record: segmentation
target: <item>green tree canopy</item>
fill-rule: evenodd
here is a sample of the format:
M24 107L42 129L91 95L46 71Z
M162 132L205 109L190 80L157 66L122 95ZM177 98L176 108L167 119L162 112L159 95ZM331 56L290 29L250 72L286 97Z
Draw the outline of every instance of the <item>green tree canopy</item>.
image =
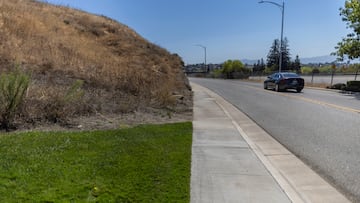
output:
M242 62L239 60L234 60L233 62L232 60L232 65L233 69L235 72L239 72L243 70L244 66Z
M227 73L233 72L232 61L233 60L226 60L228 61L224 62L222 71L226 74Z
M271 71L276 71L279 69L280 51L280 40L276 39L275 39L271 47L267 56L267 67L271 69ZM290 66L290 60L291 60L289 47L287 38L285 38L282 43L281 49L282 59L282 70L289 70Z
M250 70L245 67L243 63L239 60L226 60L228 61L224 62L222 72L226 78L230 79L237 78L242 78L247 77L250 72Z
M278 39L275 39L271 47L267 56L267 64L266 64L268 68L269 68L273 71L275 71L279 69L278 64L279 66L279 55L280 57L279 51L280 43Z
M348 28L352 29L353 32L352 32L342 39L342 41L338 43L336 47L335 47L337 50L334 54L338 55L340 60L344 60L344 56L348 56L349 59L355 59L360 57L360 1L358 0L346 0L344 8L340 8L340 15L342 16L342 20L346 22Z
M289 70L290 68L291 61L290 61L291 59L289 46L288 41L289 40L285 37L282 43L282 70Z

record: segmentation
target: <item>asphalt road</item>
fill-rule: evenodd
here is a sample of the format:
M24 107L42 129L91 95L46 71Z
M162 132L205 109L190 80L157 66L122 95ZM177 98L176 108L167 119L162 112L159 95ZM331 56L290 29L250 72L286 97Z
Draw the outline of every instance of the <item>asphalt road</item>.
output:
M246 114L277 140L291 151L327 180L332 183L349 198L356 202L360 202L360 95L356 94L344 94L334 91L330 91L311 89L305 88L302 93L298 93L290 91L277 93L270 90L264 90L262 84L258 83L244 82L236 80L218 80L210 79L190 78L190 81L194 82L210 89L223 97Z

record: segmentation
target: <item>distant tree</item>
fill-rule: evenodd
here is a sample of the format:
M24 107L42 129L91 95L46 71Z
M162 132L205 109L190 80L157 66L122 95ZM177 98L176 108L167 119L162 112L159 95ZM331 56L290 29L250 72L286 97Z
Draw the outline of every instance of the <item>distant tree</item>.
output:
M271 71L275 71L279 69L279 51L280 43L278 39L275 39L273 43L267 56L267 66Z
M313 70L313 68L308 66L303 66L305 67L301 67L301 73L304 74L311 74Z
M261 72L262 71L266 70L265 69L265 64L263 58L261 58L260 65Z
M243 63L239 60L226 60L228 61L224 62L222 72L227 79L241 78L248 77L250 73L250 70L245 67Z
M262 73L264 72L265 68L265 66L263 58L262 57L260 61L259 59L255 65L254 63L253 72L257 74Z
M226 60L228 61L224 62L222 70L222 72L227 79L231 79L232 77L233 68L232 67L232 60Z
M259 64L258 66L259 62L258 60L258 63L254 63L253 66L253 73L257 73L259 68Z
M267 56L267 67L271 69L271 71L276 71L279 69L280 51L280 41L277 39L275 39L273 43ZM282 59L282 71L285 71L290 69L291 60L289 47L287 38L285 38L282 43L281 49Z
M285 38L282 43L282 53L281 51L282 57L282 71L290 70L291 59L289 46L288 44L288 40L285 36Z
M312 73L317 74L321 73L319 72L321 71L317 68L313 68Z
M339 56L339 60L343 60L345 55L350 59L355 59L360 57L360 1L358 0L346 0L344 8L340 8L340 15L342 16L342 20L346 22L348 28L351 28L353 31L344 38L343 38L341 42L339 42L335 48L337 51L332 54Z
M293 63L292 70L296 71L297 73L301 73L301 63L298 55L296 55L296 57Z
M245 67L243 63L239 60L233 60L232 63L233 71L236 72L242 71Z

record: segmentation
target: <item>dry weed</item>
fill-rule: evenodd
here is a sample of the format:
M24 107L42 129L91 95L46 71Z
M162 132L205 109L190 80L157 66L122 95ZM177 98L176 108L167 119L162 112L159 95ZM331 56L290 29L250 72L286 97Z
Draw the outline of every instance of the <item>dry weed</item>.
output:
M182 72L182 60L176 55L172 55L162 48L150 43L128 27L106 17L93 15L65 7L52 5L29 0L0 0L0 58L2 63L1 68L6 70L15 61L20 63L33 73L34 82L30 88L32 92L28 102L40 111L48 104L61 97L61 92L69 87L75 79L80 79L84 81L85 98L89 99L88 104L94 111L117 112L129 112L144 106L154 107L158 108L172 106L177 104L173 95L181 95L190 96L191 93L186 83L187 80ZM33 109L29 111L40 116L44 114Z

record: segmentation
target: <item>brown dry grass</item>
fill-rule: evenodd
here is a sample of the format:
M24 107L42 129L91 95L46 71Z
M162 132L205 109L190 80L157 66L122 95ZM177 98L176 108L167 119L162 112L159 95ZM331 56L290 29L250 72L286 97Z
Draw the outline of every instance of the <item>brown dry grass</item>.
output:
M33 81L28 94L28 105L26 117L41 119L43 113L41 107L58 95L55 93L69 86L77 79L85 80L85 96L83 102L87 104L83 113L104 112L128 112L144 107L167 108L171 107L177 109L179 102L172 96L180 94L186 96L181 98L191 101L191 93L185 76L182 71L183 63L178 55L173 55L162 48L150 43L128 27L108 18L89 14L78 10L27 0L0 0L0 51L1 71L11 69L14 63L19 63L26 71L31 72ZM181 102L189 107L189 102Z

